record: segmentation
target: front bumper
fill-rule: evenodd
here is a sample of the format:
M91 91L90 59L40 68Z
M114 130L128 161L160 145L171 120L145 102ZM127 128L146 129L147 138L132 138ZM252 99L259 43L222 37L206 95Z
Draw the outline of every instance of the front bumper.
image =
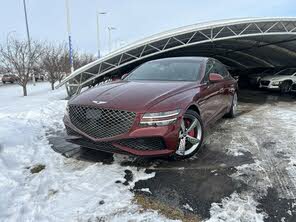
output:
M273 85L271 81L268 85L264 85L260 83L260 87L259 85L260 88L271 89L278 89L281 87L278 85Z
M140 156L158 156L169 155L175 152L179 142L178 138L181 119L181 117L178 118L175 124L170 125L166 126L148 127L139 127L137 120L128 132L117 136L106 138L97 139L90 136L86 134L74 126L71 122L68 116L64 116L64 123L67 130L68 137L66 139L67 141L81 146L106 152L116 153L129 154Z

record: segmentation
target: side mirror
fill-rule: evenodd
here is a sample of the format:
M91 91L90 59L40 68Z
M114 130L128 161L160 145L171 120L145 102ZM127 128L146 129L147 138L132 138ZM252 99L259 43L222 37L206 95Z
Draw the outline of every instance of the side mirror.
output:
M212 83L214 83L222 81L224 79L223 76L217 73L210 73L209 76L209 81Z
M121 80L124 80L129 74L127 72L125 75L124 73L121 77Z

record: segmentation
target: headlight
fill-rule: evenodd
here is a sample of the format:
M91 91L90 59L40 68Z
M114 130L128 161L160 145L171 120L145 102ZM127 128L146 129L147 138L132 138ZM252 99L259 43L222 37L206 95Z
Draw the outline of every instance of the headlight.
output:
M281 84L281 81L276 81L272 82L273 87L274 86L277 86Z
M140 122L140 125L143 126L164 126L169 125L176 122L178 115L180 112L179 108L178 110L169 111L165 112L153 113L145 113L142 118Z

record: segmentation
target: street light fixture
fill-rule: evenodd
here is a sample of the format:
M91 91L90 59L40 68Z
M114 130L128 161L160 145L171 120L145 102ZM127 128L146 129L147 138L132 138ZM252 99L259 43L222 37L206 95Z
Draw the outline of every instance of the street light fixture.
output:
M100 41L99 26L99 16L101 15L105 15L108 13L106 12L98 12L96 13L97 21L97 43L98 57L99 58L101 57L100 50Z
M110 53L112 49L110 48L112 48L111 41L111 32L117 29L114 27L108 27L109 37L109 51Z

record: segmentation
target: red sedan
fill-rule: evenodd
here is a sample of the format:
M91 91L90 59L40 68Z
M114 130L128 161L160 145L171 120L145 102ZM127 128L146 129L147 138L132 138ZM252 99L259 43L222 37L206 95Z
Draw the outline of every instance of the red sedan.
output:
M237 110L237 82L231 76L223 64L213 58L195 57L178 57L154 60L144 63L119 81L113 82L87 90L69 101L64 120L68 136L67 140L86 148L96 149L106 152L132 154L142 156L152 156L171 155L178 158L186 158L195 154L203 144L204 132L208 125L225 116L234 117Z

